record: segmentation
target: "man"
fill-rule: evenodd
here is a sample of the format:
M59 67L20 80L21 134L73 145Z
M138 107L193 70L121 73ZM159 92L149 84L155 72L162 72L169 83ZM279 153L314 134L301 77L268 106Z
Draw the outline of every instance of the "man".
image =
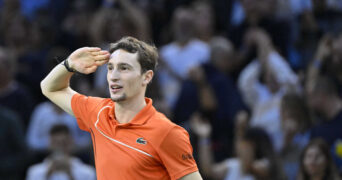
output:
M324 120L314 127L312 129L310 132L310 139L317 138L323 138L327 142L329 146L333 146L333 145L337 140L342 139L342 133L341 129L342 123L342 101L339 95L336 85L332 79L326 76L319 76L315 81L312 86L307 88L307 97L309 106L319 117Z
M91 133L93 142L96 167L98 180L123 179L170 179L193 180L202 179L192 155L192 148L189 142L189 135L184 129L174 124L152 106L152 100L145 97L146 88L152 79L158 56L156 48L134 38L126 37L111 45L111 54L98 48L85 47L75 51L61 64L56 66L42 82L41 86L43 94L66 111L75 116L80 128ZM95 72L97 67L107 63L107 78L111 99L84 96L72 90L69 86L69 81L74 71L86 74Z
M71 149L73 144L72 139L71 133L67 126L63 124L52 126L50 133L50 145L51 155L45 160L41 163L31 166L28 171L27 175L26 180L43 180L47 179L52 180L95 180L96 178L95 172L94 168L90 166L85 164L78 159L71 156Z

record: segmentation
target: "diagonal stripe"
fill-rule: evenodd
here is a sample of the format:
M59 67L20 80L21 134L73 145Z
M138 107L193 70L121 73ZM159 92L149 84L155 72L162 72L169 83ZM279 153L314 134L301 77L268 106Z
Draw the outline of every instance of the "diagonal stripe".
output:
M97 121L95 123L95 127L100 133L101 134L108 139L119 144L134 150L146 155L153 158L153 156L141 150L128 145L124 143L114 139L110 137L101 131L97 126L98 123L100 119L99 118L101 112L106 108L112 108L109 106L104 106L99 112L97 116Z

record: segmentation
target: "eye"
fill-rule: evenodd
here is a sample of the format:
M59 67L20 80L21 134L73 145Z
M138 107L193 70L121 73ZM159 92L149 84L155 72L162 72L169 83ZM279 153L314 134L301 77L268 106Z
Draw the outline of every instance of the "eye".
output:
M127 66L123 66L125 65L121 66L118 68L122 71L124 71L129 70L129 67Z
M112 70L114 68L111 66L107 66L108 71L109 70Z

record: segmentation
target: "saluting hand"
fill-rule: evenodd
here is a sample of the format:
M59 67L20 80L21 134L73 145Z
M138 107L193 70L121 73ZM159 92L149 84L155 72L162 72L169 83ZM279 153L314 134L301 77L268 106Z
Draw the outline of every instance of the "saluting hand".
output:
M70 67L71 68L81 73L85 74L89 74L95 72L98 66L100 66L108 62L109 60L110 54L109 52L96 47L84 47L76 50L69 56L67 60Z

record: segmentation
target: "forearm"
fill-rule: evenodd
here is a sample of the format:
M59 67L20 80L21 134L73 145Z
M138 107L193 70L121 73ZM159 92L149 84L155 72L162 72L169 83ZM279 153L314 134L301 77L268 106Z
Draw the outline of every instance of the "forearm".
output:
M205 174L207 176L211 177L213 176L213 172L212 168L213 166L212 153L210 147L210 142L209 137L200 137L199 140L199 160L201 167L202 171L203 169L203 174Z
M69 86L70 79L73 74L72 72L67 71L63 64L60 63L47 75L41 83L41 88L44 95L47 95L48 93L65 90L65 89L70 87Z
M267 67L275 78L278 83L282 86L295 85L293 86L297 85L298 81L298 79L297 75L293 71L290 66L287 62L278 52L274 51L268 55Z
M71 100L73 96L76 92L72 90L69 86L70 79L73 74L74 73L68 72L64 66L65 65L60 64L55 67L41 83L41 85L42 93L54 103L60 107L65 111L73 116L73 112L71 106Z

